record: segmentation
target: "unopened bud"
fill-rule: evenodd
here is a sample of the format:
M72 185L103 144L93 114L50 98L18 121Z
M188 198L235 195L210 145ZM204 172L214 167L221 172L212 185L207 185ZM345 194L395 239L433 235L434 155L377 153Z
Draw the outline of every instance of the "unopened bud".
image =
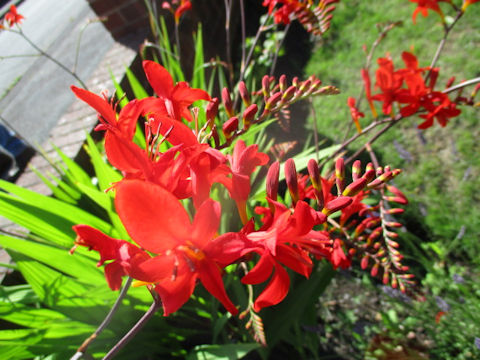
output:
M222 130L226 138L228 139L231 137L232 133L238 129L238 124L239 122L238 117L232 117L224 123L222 127Z
M391 285L392 288L396 289L398 285L398 282L396 276L392 274L392 278Z
M360 178L361 170L361 161L359 160L357 160L353 163L352 168L352 180L354 181Z
M313 159L310 159L307 165L307 169L309 174L312 185L314 189L314 194L317 200L318 205L319 209L322 209L324 205L324 200L322 188L321 183L321 179L320 172L318 166L317 161Z
M392 170L384 173L379 176L374 180L367 185L369 189L375 188L383 184L393 178Z
M230 118L234 116L233 108L233 104L231 98L229 90L225 87L222 91L222 101L223 103L228 116Z
M382 281L384 285L387 285L389 282L389 273L386 268L383 275L383 277Z
M349 197L340 196L335 199L331 201L326 204L322 211L324 214L329 215L346 207L351 204L353 200Z
M299 200L298 187L298 181L296 169L295 164L293 159L289 158L285 163L284 169L285 173L285 177L288 189L294 204Z
M251 97L249 92L245 85L244 81L241 81L238 86L238 89L243 102L246 108L247 107L251 105Z
M270 80L268 75L265 75L262 79L262 91L265 98L268 98L270 95Z
M269 168L266 178L266 189L267 197L271 199L276 201L277 199L278 190L279 182L279 173L280 165L278 161L275 161Z
M373 277L377 276L379 267L379 265L377 262L372 268L370 272L371 276Z
M303 94L304 93L309 90L312 82L309 78L302 83L301 84L299 88L299 93Z
M400 214L404 213L404 209L400 208L394 208L386 210L386 213L391 215Z
M252 104L245 110L243 114L243 118L244 128L247 129L248 129L256 114L258 110L258 106L256 104Z
M387 190L395 195L395 200L387 200L390 201L394 201L401 204L408 204L408 201L406 197L403 193L403 192L399 190L399 189L392 185L387 185ZM401 198L401 202L398 201L397 198ZM385 197L388 198L390 197Z
M208 122L209 126L213 126L212 125L216 116L218 112L219 103L219 99L217 98L213 98L208 104L206 110L206 114L207 124Z
M276 104L280 101L282 97L282 93L281 92L277 92L271 96L266 100L265 109L265 110L269 111L276 106Z
M360 266L361 264L361 269L365 270L368 266L369 260L369 256L364 256L361 261Z
M294 97L297 90L297 88L296 87L292 85L284 92L283 91L282 100L283 103L287 103L289 101Z
M343 191L345 187L345 167L343 158L338 158L335 165L336 186L337 186L338 195L342 194Z
M359 178L350 184L346 187L342 194L344 196L354 196L364 189L368 181L364 178Z
M287 87L287 79L286 75L282 74L279 79L279 85L280 91L284 92Z

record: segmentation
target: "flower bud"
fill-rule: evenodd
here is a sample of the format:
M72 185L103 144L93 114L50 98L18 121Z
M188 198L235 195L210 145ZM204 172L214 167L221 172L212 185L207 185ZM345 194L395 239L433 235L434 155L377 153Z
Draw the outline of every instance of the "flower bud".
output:
M238 124L239 122L238 117L232 117L224 123L222 127L222 130L226 138L228 139L231 137L232 133L238 129Z
M322 211L324 214L329 215L346 207L351 204L353 200L349 197L340 196L335 199L331 201L326 204Z
M313 159L310 159L307 165L308 172L310 177L310 180L314 189L314 194L317 200L318 205L319 209L322 209L324 205L324 200L322 188L321 183L321 179L320 172L318 166L317 161Z
M234 116L233 108L233 104L231 98L229 90L226 87L222 89L222 101L223 103L228 116L230 118Z
M296 87L292 85L287 90L283 92L282 99L282 103L286 103L290 101L295 95L296 91L297 93L297 89Z
M352 180L354 181L360 178L361 170L361 161L359 160L357 160L353 163L352 168Z
M379 265L377 262L372 268L370 272L371 276L374 277L378 274Z
M210 126L212 125L216 116L218 112L219 103L219 99L217 98L213 98L208 104L206 110L206 116L207 122L209 125Z
M298 182L296 169L295 164L293 159L289 158L285 163L284 169L287 186L293 202L295 205L298 200L299 200L298 187Z
M278 189L279 183L279 173L280 165L278 161L275 161L275 162L271 164L267 173L266 180L266 189L267 197L275 201L277 200Z
M245 110L243 114L243 118L244 128L247 129L249 128L250 124L254 119L255 115L256 114L258 110L258 106L256 104L252 104Z
M280 101L282 97L282 93L281 92L277 92L271 96L266 100L265 109L265 110L269 111L276 106L279 101Z
M368 257L367 255L363 257L361 261L361 269L365 270L368 266L369 260L369 255Z
M284 92L287 87L287 79L286 75L282 74L279 79L279 85L280 91Z
M345 183L345 167L343 158L338 158L335 165L335 169L336 183L338 195L342 194L343 189L344 191Z
M249 92L245 85L244 81L241 81L238 86L238 89L243 102L246 108L247 107L251 105L251 97Z
M344 196L354 196L364 189L368 181L364 178L359 178L350 184L346 187L342 194Z
M265 98L268 98L270 95L270 79L268 75L265 75L262 79L262 91Z

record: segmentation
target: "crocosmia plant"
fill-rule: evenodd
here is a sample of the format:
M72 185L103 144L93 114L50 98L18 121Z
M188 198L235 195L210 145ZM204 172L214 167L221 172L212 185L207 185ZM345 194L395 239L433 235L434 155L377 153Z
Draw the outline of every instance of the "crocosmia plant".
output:
M71 359L88 358L87 349L104 329L126 303L147 312L139 319L121 319L130 330L125 334L113 334L98 352L106 359L121 355L126 343L135 344L135 334L157 321L168 335L162 347L179 343L175 350L150 352L154 355L196 358L204 352L226 351L229 359L240 358L255 348L260 358L274 358L270 349L282 342L301 348L306 345L285 338L290 327L300 331L299 318L308 315L315 320L317 299L338 270L356 268L413 301L425 301L425 292L404 260L400 230L405 230L399 218L409 202L395 181L401 170L378 161L373 143L395 124L411 121L422 131L439 124L443 128L460 115L464 108L478 106L475 100L480 81L479 77L456 83L452 75L441 90L438 60L451 30L467 11L477 11L476 1L411 0L414 23L431 14L439 15L443 38L429 65L411 49L401 52L401 63L388 53L374 60L375 47L400 23L384 24L374 45L364 47L367 61L358 73L361 95L348 94L346 109L350 111L354 135L349 128L342 142L322 149L316 136L302 151L292 152L296 142L278 142L269 132L269 126L277 123L283 128L302 125L290 111L296 102L333 97L342 91L312 75L302 78L274 72L282 42L267 62L272 72L258 75L255 62L261 38L276 39L277 31L286 33L294 21L316 40L327 32L338 9L339 0L259 0L265 10L261 25L254 38L246 39L244 1L225 0L226 20L226 61L219 58L204 62L201 25L196 33L193 77L187 82L181 27L183 19L195 10L196 1L161 1L162 17L155 2L145 1L155 39L142 46L143 73L137 74L135 98L129 100L118 85L116 97L89 91L80 81L71 88L76 97L98 112L98 124L94 131L103 135L97 147L89 137L87 148L96 172L95 182L72 180L80 170L69 173L69 183L59 183L62 192L86 195L109 216L101 220L83 210L60 227L67 230L66 240L48 245L60 253L82 263L70 273L67 266L57 270L68 275L68 292L111 294L118 298L109 314L99 296L104 323L76 349ZM34 282L34 289L54 310L58 310L25 264L24 256L35 256L6 238L0 238L1 245L24 255L16 257L28 280ZM191 333L181 331L181 319L200 319L194 326L202 327L202 318L213 323L209 339L189 344ZM24 19L13 5L5 16L2 29L24 35L20 27ZM231 24L238 24L242 38L240 59L235 60L230 31ZM75 274L79 268L92 276L75 284ZM80 208L79 196L60 209ZM137 91L143 78L153 92ZM48 237L42 226L31 230L37 236ZM105 281L99 282L93 260L103 272ZM241 17L239 23L231 21L238 4ZM25 238L41 248L49 241ZM467 96L462 91L471 85L475 88ZM34 271L51 266L43 257L43 264ZM361 146L349 147L358 139L364 140ZM5 185L6 192L24 194ZM14 201L6 195L1 195L2 201ZM22 225L23 216L13 216ZM146 310L145 298L153 304ZM52 268L44 271L54 277Z

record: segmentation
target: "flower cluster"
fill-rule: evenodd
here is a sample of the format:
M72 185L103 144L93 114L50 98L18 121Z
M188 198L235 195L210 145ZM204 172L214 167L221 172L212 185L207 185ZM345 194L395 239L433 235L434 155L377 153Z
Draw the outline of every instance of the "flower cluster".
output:
M259 151L258 145L248 145L239 138L233 148L225 148L223 153L208 142L200 142L202 130L193 131L182 121L198 124L198 111L191 113L188 107L195 101L206 101L206 123L213 127L211 118L217 114L219 102L203 90L193 89L185 82L175 84L166 69L154 62L144 60L143 67L156 96L128 102L117 115L115 107L108 100L85 90L72 86L75 95L98 111L100 124L95 129L105 131L105 148L108 159L123 175L123 180L114 184L116 210L131 239L123 240L113 238L87 225L78 225L73 228L77 234L76 245L85 246L100 253L99 266L105 264L105 275L111 290L119 289L125 275L136 280L136 285L146 285L160 296L165 315L175 312L190 298L198 281L231 312L236 315L238 310L227 294L222 278L226 266L236 262L255 263L240 281L244 284L253 285L269 282L251 305L254 312L279 303L288 293L290 281L286 267L308 278L313 268L313 259L327 259L336 267L348 267L351 263L351 254L345 253L343 243L329 232L328 219L340 212L340 225L358 216L368 216L375 223L362 201L370 189L380 189L400 171L380 168L376 172L370 164L362 175L358 162L351 183L347 186L343 161L338 160L336 173L328 179L322 178L316 160L308 162L308 175L298 174L293 159L285 161L284 174L291 201L284 201L279 190L280 163L274 161L269 167L266 180L266 206L256 206L254 212L261 218L249 217L247 204L251 196L252 175L261 167L268 165L269 156ZM224 188L236 205L244 227L218 235L221 219L231 214L222 212L221 204L210 196L211 188L215 183ZM279 90L272 95L269 90L275 87L264 80L265 112L275 109L278 103L309 91L313 93L320 90L313 80L294 85L294 92L280 80ZM144 119L144 146L139 146L134 140L138 119ZM229 93L225 90L222 98L229 118L235 117L229 101ZM251 94L240 85L243 100L249 103ZM334 182L338 188L336 196L331 192ZM365 234L372 227L365 226Z
M274 14L274 20L276 24L289 24L292 19L296 19L304 26L307 31L312 33L315 35L321 35L329 29L333 11L335 10L335 6L331 5L340 1L338 0L321 0L317 2L309 0L264 0L262 5L269 8L268 9L269 14Z
M24 18L24 16L23 16L17 12L17 9L15 5L11 5L10 8L9 12L7 12L3 20L4 20L7 25L11 28L12 27L16 24L20 25ZM1 30L4 26L0 22L0 28Z
M458 116L462 111L456 107L456 103L451 101L446 93L440 91L434 90L439 73L439 68L419 67L417 58L412 53L406 52L402 52L402 58L405 64L405 68L395 70L393 62L390 58L380 58L377 60L379 67L376 72L376 78L375 87L382 92L371 96L370 80L368 72L364 70L362 74L365 82L367 98L370 104L374 101L378 101L382 102L382 112L386 115L391 115L394 111L392 105L396 103L400 106L400 113L404 118L418 113L416 112L428 112L419 116L426 120L417 127L421 129L425 129L432 126L435 118L443 128L450 118ZM429 73L426 77L422 76L425 72Z

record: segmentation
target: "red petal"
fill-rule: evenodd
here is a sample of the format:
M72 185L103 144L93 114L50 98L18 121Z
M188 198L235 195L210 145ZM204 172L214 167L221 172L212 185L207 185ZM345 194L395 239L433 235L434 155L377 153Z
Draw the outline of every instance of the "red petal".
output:
M205 289L218 299L224 306L232 315L236 315L238 312L238 310L229 298L225 290L220 273L218 266L212 261L201 261L199 268L199 277Z
M127 275L124 269L119 263L120 262L115 261L105 266L105 276L108 284L112 291L113 290L119 290L121 286L122 282L122 277L126 275Z
M274 261L272 257L266 249L261 257L259 261L240 281L244 284L258 284L263 282L267 280L270 276L274 266Z
M209 198L198 208L197 212L194 217L192 233L191 237L194 243L198 248L202 249L211 241L215 234L219 226L220 222L221 211L221 207L219 203Z
M184 265L179 267L178 274L173 280L169 279L159 284L155 287L155 291L160 295L164 311L164 317L176 311L184 304L188 301L194 290L196 281L198 274L190 272L187 265L183 264Z
M162 98L170 98L173 90L173 80L170 74L166 69L156 62L144 60L142 64L148 81L154 90L157 95Z
M72 85L71 89L75 94L78 98L85 102L93 108L109 123L116 126L116 114L109 103L101 97L93 93L83 89L76 87Z
M275 265L275 272L270 282L261 294L256 298L254 305L254 309L257 313L264 307L275 305L283 300L287 294L289 289L290 281L288 274L284 268L279 265Z
M115 200L115 205L120 218L126 229L134 241L147 250L154 253L162 253L169 249L173 249L190 237L190 232L191 226L188 214L175 196L167 190L157 185L138 180L124 180L116 186L117 192Z
M171 277L174 272L175 263L175 259L173 255L160 255L146 260L136 264L129 269L128 273L131 277L141 281L152 283L157 283L162 281L167 278Z

